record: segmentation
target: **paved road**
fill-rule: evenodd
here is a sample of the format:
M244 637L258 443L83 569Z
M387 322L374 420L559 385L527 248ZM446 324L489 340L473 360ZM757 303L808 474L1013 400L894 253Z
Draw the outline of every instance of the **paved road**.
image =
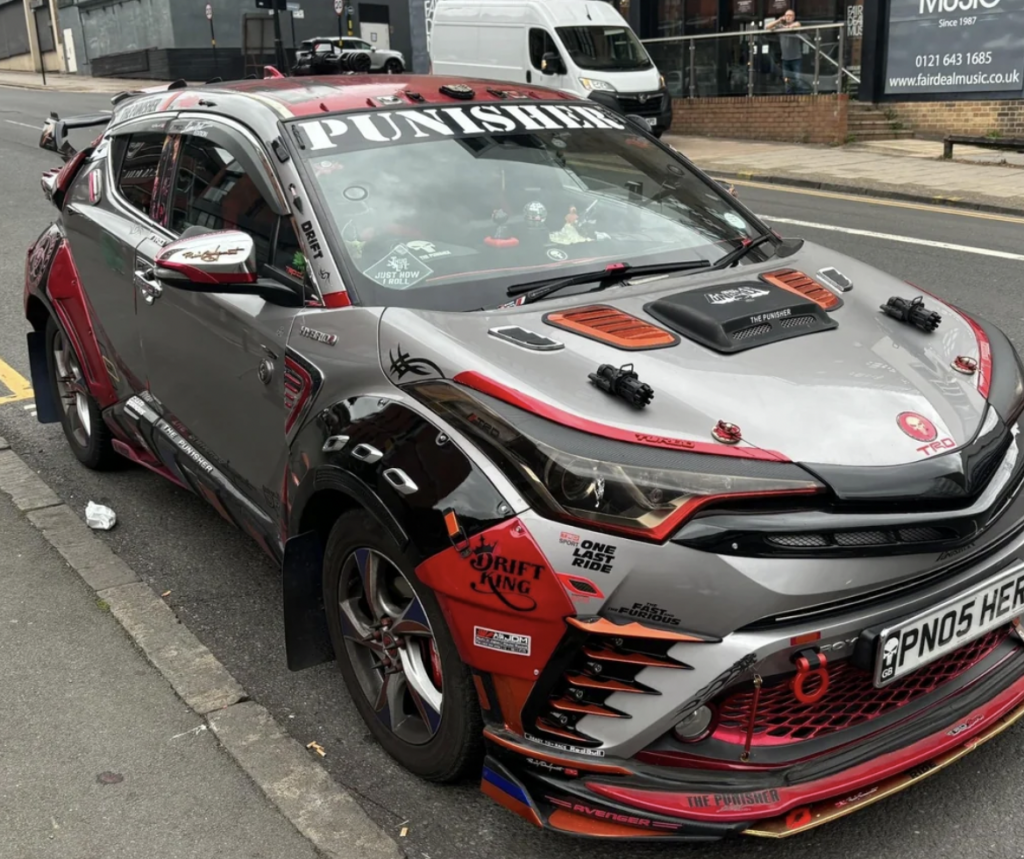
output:
M695 848L607 845L573 841L537 832L483 798L473 786L437 787L424 784L400 769L374 744L351 705L337 671L327 666L292 675L285 668L278 573L254 546L193 497L138 469L101 477L80 468L67 451L59 426L39 426L19 401L0 405L0 433L77 510L91 500L113 505L121 519L118 528L104 538L159 592L171 591L167 601L244 686L304 743L315 739L328 751L324 762L336 779L359 796L368 812L393 834L406 825L409 833L400 843L414 859L537 859L557 854L565 859L645 859L649 857L688 856L737 859L768 856L795 859L830 856L858 859L886 855L909 859L953 855L968 859L1023 859L1024 831L1017 766L1024 757L1024 727L1012 730L957 765L909 791L822 830L779 844L752 840ZM1024 348L1024 300L1020 295L1020 221L982 217L740 185L741 196L759 213L775 217L783 234L799 235L864 259L1002 324L1019 348ZM0 359L27 376L20 301L25 248L53 217L36 180L54 161L36 147L38 134L17 123L37 124L46 111L91 111L108 105L102 97L49 95L0 89L0 187L4 191L0 241Z

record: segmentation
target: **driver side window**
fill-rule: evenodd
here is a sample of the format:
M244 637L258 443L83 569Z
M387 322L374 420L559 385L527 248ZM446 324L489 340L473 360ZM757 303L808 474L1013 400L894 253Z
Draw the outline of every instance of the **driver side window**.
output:
M275 250L283 238L285 244L296 245L291 219L280 219L262 195L237 158L226 149L202 137L184 135L182 142L170 216L170 229L179 234L195 227L210 232L237 229L252 235L256 246L257 266L281 261ZM285 236L278 238L279 220ZM292 231L292 239L288 240L287 231Z
M552 37L546 30L534 28L529 31L529 51L531 64L537 71L542 71L543 62L543 58L546 53L557 52L557 47Z

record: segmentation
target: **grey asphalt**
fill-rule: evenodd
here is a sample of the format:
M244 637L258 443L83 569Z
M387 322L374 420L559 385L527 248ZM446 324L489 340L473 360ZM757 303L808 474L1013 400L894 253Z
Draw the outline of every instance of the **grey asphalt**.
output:
M88 587L5 496L0 496L0 580L3 584L0 629L0 858L58 859L188 859L199 855L230 859L315 859L315 850L271 804L222 749L201 718L189 710L139 652Z
M577 841L535 831L482 796L473 784L455 787L428 786L393 763L373 741L351 705L338 673L331 665L289 674L284 658L279 574L262 553L197 499L139 469L101 476L82 469L68 452L59 427L38 425L18 402L0 407L0 432L74 510L82 511L88 499L113 505L121 520L116 530L102 538L159 592L172 591L167 602L253 696L303 744L316 739L328 753L321 762L393 836L409 828L399 843L414 859L540 859L558 854L563 859L635 859L673 856L743 859L750 857L876 859L879 855L918 859L953 856L965 859L1020 859L1024 853L1024 816L1020 812L1019 761L1024 760L1024 726L1015 728L927 782L823 829L779 843L748 839L700 847L606 844ZM0 89L0 358L27 375L20 302L25 248L54 216L38 188L38 175L54 160L36 148L37 134L8 122L36 123L50 109L91 111L106 105L103 97L51 95ZM799 235L864 259L1002 324L1019 348L1024 348L1024 300L1020 293L1021 262L824 230L778 225L783 234ZM781 218L1019 253L1022 223L740 186L741 197L759 212Z

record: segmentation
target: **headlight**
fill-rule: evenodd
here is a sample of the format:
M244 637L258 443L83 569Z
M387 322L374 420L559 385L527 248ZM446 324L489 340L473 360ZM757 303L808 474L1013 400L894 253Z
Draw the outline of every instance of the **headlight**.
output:
M579 80L581 85L586 89L591 90L609 92L617 92L616 88L608 82L602 80L587 78L580 78Z
M417 399L472 438L541 515L601 530L625 533L644 539L660 541L670 536L691 514L712 501L780 494L809 494L823 487L794 464L759 462L658 449L607 440L562 427L522 411L515 425L481 400L448 382L422 382L406 389ZM519 412L500 404L501 411Z

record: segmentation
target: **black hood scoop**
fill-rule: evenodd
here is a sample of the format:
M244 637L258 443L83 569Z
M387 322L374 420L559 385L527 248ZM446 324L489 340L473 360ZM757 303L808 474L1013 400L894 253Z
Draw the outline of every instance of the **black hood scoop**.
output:
M733 353L807 334L830 330L839 327L819 304L792 292L764 282L751 281L736 284L707 287L683 292L646 304L644 311L670 329L695 342L721 353Z

